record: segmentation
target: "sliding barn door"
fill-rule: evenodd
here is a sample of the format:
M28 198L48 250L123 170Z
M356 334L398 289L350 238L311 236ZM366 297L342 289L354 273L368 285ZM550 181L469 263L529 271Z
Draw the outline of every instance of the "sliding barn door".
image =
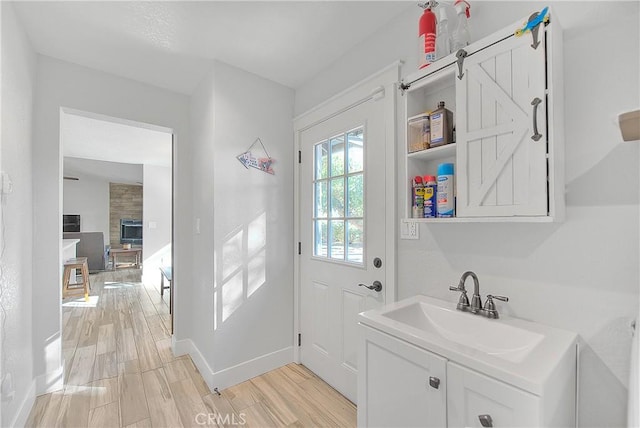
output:
M457 215L461 217L509 216L547 216L547 153L545 77L545 54L544 31L540 31L543 38L535 50L532 46L530 33L520 37L512 37L465 58L463 66L463 78L456 83L457 129Z

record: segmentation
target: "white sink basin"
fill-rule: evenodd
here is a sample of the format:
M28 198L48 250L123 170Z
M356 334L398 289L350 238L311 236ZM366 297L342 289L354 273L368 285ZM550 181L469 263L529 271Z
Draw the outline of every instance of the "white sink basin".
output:
M498 319L489 319L466 312L458 311L455 303L421 295L410 298L359 314L359 323L383 332L462 365L506 382L535 394L542 392L544 383L552 377L559 361L565 364L576 364L563 357L575 352L577 335L571 332L503 315Z
M459 311L424 301L414 303L381 313L382 316L399 322L420 330L439 335L446 339L478 350L490 355L514 362L522 361L545 337L541 334L504 324L472 314Z

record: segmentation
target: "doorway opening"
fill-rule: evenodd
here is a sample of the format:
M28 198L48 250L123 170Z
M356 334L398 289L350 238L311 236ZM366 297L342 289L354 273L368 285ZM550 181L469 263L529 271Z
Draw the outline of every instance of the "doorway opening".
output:
M67 385L111 377L110 370L127 361L144 359L148 364L161 363L163 350L170 349L173 330L173 284L172 278L174 229L173 220L173 167L174 139L172 129L87 112L62 108L60 114L60 139L63 162L61 195L62 209L63 288L62 315L63 352ZM83 289L88 276L90 290ZM84 264L86 269L71 269Z

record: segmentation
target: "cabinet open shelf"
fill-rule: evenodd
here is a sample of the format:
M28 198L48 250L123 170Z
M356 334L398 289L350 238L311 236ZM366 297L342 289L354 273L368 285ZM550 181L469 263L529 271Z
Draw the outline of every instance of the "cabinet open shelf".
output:
M414 159L424 161L432 161L451 157L455 157L456 145L455 143L445 145L441 146L427 149L420 151L411 153L406 156L410 159Z
M420 223L434 224L441 223L503 223L507 222L512 223L552 223L554 219L548 216L515 216L511 217L463 217L441 218L406 218L401 221Z

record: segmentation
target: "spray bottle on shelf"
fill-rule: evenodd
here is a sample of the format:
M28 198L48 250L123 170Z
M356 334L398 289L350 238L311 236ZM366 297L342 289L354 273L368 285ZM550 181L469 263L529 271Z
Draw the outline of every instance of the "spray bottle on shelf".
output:
M419 22L419 59L418 64L420 69L424 68L432 63L436 60L436 30L437 23L436 16L432 10L437 4L434 0L431 0L425 3L419 3L418 5L424 9L424 11Z
M437 188L437 217L455 217L455 201L454 170L454 163L444 163L438 165Z
M426 175L423 177L424 185L424 218L435 218L437 215L437 203L436 199L437 193L437 181L435 176L430 175Z
M457 24L452 36L452 51L456 53L459 49L463 49L470 44L470 35L468 23L468 19L470 18L470 4L465 0L456 0L454 3L457 15Z
M454 16L454 12L448 10L453 8L449 5L441 2L436 9L437 15L436 49L436 58L440 59L447 56L452 52L451 33L449 26L449 15Z
M415 176L413 180L412 187L412 218L423 218L424 202L424 187L423 182L421 176Z

